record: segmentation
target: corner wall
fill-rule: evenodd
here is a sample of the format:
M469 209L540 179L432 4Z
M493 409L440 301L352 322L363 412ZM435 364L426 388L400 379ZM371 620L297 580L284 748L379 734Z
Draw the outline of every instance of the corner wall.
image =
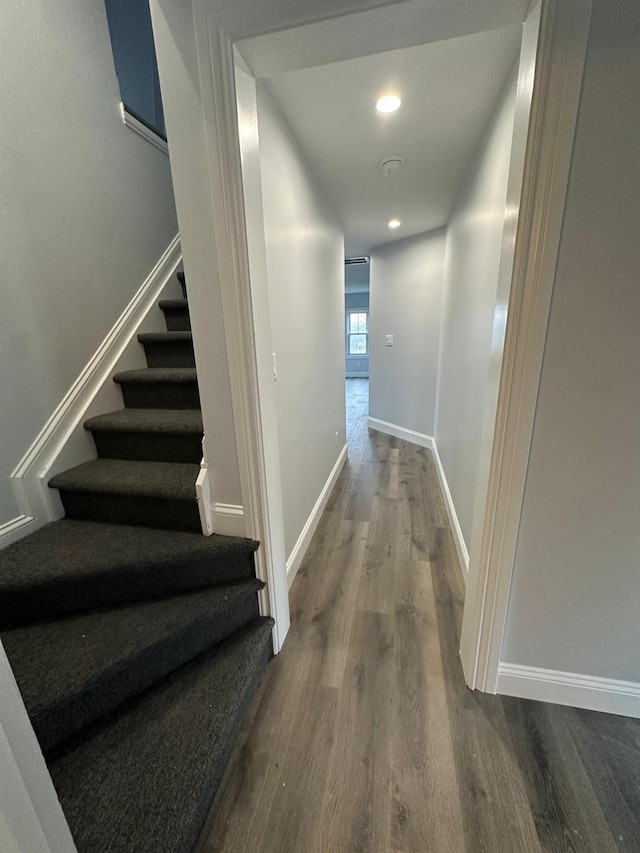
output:
M440 229L376 248L370 252L370 361L371 369L369 417L427 437L434 435L438 349L445 242L445 229ZM393 334L393 346L385 346L385 339L388 334Z
M0 348L0 437L0 527L20 514L8 479L11 472L178 231L168 157L121 123L119 97L103 0L70 0L62 5L38 0L28 4L4 4L0 12L0 93L2 180L0 199Z
M297 144L283 120L263 83L257 83L258 119L268 281L272 339L277 365L276 393L286 553L288 565L316 504L345 444L344 351L344 243L341 225L328 205Z
M553 689L554 702L575 698L567 684L579 674L582 702L595 701L601 688L608 710L640 716L640 527L637 520L640 503L640 239L640 162L637 145L640 134L640 65L640 8L631 0L594 0L576 137L528 471L502 660L520 669L520 679L559 673L562 683ZM500 691L509 686L501 675Z

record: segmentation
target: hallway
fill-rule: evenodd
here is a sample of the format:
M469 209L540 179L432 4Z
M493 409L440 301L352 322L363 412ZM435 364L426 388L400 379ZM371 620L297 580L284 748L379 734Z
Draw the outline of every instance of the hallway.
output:
M201 853L242 851L268 853L379 853L413 851L436 853L528 853L532 851L636 851L640 849L640 721L535 702L472 693L465 686L457 654L464 593L464 586L430 454L422 448L367 429L368 380L346 380L349 457L291 590L292 627L282 653L272 661L248 716L198 848Z

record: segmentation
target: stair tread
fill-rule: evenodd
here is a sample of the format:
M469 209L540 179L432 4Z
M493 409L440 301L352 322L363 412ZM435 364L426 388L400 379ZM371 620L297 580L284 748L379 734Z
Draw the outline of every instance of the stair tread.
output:
M164 311L176 311L180 310L188 312L188 299L178 298L176 299L164 299L159 301L159 307Z
M138 334L137 338L142 343L149 343L153 342L166 343L179 343L192 342L192 332L188 331L168 331L164 332L151 332Z
M120 383L126 382L137 383L169 382L184 383L197 383L197 378L196 369L192 367L163 367L161 368L142 368L129 370L116 373L113 378L115 382Z
M168 409L145 409L125 408L120 410L93 417L87 420L84 425L86 429L94 431L118 432L155 433L190 433L203 434L202 414L200 410L184 409L180 410Z
M130 495L139 497L193 501L197 500L195 484L201 468L197 463L182 463L113 459L102 459L98 458L82 464L54 476L48 483L51 488L70 491L82 491L101 494Z
M125 602L138 601L205 587L255 575L249 559L258 547L258 542L246 538L196 533L69 519L63 519L46 526L0 551L0 627L17 625L58 614L68 614L86 609L86 602L91 601L94 607L109 606Z
M245 621L230 617L230 611L247 601L254 606L246 609L251 618L257 615L256 593L264 584L255 578L234 583L162 599L118 607L12 629L3 633L3 642L35 730L44 749L49 749L83 727L110 712L122 702L238 629Z
M193 849L222 776L243 718L271 655L271 619L262 618L169 676L126 705L86 739L50 761L49 769L79 851L143 853L162 850L168 853Z

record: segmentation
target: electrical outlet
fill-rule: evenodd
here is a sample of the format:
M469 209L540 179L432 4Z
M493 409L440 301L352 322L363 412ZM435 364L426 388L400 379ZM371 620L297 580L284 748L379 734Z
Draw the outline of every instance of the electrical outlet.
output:
M392 347L394 344L394 338L393 334L387 334L385 337L385 346L388 347Z

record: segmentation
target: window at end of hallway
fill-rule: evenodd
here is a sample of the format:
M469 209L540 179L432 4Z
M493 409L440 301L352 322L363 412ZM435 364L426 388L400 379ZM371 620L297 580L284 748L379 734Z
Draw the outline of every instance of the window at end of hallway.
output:
M367 355L368 351L368 311L359 310L358 311L348 312L347 315L348 355Z

